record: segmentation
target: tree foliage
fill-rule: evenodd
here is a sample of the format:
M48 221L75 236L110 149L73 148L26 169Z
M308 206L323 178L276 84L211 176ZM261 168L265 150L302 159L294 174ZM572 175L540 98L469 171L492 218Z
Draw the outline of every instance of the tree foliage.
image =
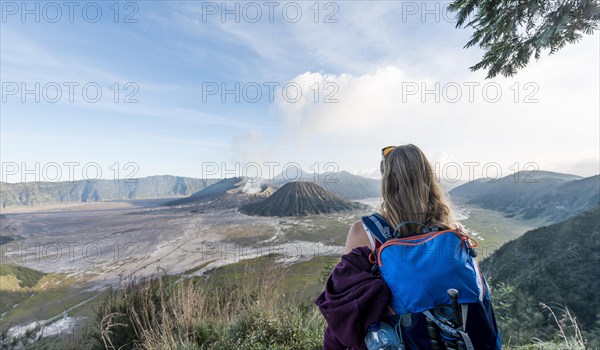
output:
M584 34L592 34L597 29L600 16L600 0L454 0L448 8L457 14L457 27L470 27L475 30L465 48L477 45L484 50L483 59L469 69L473 70L488 69L487 78L492 78L500 74L507 77L515 75L517 71L528 64L532 55L539 60L542 50L548 50L551 55L568 44L579 42Z

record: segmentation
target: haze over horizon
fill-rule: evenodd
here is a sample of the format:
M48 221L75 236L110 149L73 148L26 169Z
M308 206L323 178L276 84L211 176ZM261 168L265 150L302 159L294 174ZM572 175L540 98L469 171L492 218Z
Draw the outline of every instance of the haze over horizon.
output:
M472 30L455 29L451 16L438 4L377 1L338 2L332 8L321 2L317 12L311 3L299 3L303 13L295 23L277 7L271 20L264 8L260 20L253 24L249 14L220 16L223 9L207 7L206 3L176 2L134 2L137 11L121 6L117 24L112 18L118 14L106 5L98 22L90 23L76 10L73 21L22 21L20 16L5 15L2 21L1 42L2 107L0 152L4 182L7 164L24 164L27 169L58 163L65 179L69 171L64 163L80 163L75 179L81 178L81 166L93 162L99 164L103 178L114 179L116 163L120 178L135 171L135 178L161 174L202 178L207 163L246 165L297 162L302 168L319 172L344 170L368 177L377 177L382 146L413 143L422 148L434 165L460 164L464 173L471 162L477 162L475 178L483 176L483 164L498 163L504 177L519 170L543 170L590 176L600 173L600 80L591 78L600 76L599 34L589 36L549 57L546 53L512 78L484 79L486 72L470 72L468 68L481 57L480 49L462 49ZM82 98L80 88L93 81L103 94L97 103ZM35 102L35 94L11 93L11 88L35 89L36 82L42 87L40 102ZM68 85L76 82L73 102L69 101ZM57 102L51 102L58 84L63 93ZM227 94L226 90L236 89L237 83L241 92ZM281 89L287 82L291 84L285 94ZM127 15L138 22L125 22Z
M256 167L249 167L247 171L240 166L234 173L235 166L231 167L227 166L214 168L209 168L210 172L203 173L208 176L185 176L167 173L137 176L132 172L116 177L116 173L112 172L107 176L99 176L95 169L101 170L102 166L88 168L88 173L94 174L90 176L82 176L76 172L69 174L61 174L62 178L58 178L53 164L46 173L41 167L37 170L29 169L23 172L18 165L14 168L12 163L4 163L10 172L6 171L0 175L0 183L14 184L43 182L47 183L70 182L86 180L92 183L101 180L111 180L115 182L127 182L133 179L166 176L183 177L197 179L216 180L216 181L238 177L260 182L267 181L276 181L285 172L285 181L315 181L324 179L330 171L313 172L301 167L300 171L296 170L294 163L276 164L268 164L263 168L263 177L257 176ZM503 168L496 165L487 166L487 175L477 173L478 170L485 169L486 164L481 165L476 163L468 164L464 167L456 163L439 164L431 164L436 167L435 171L437 178L447 185L453 187L471 181L479 179L488 179L492 182L503 177L514 176L517 181L524 178L516 176L510 167L508 173ZM547 172L578 176L582 178L598 176L598 173L590 175L564 172L533 168L517 171L520 172L533 172L528 179L535 179L542 176ZM345 172L370 179L381 180L381 175L377 168L370 171L357 171L351 172L344 169L335 168L334 173ZM78 165L72 165L64 169L77 169ZM272 176L264 176L271 171ZM336 180L335 175L328 180ZM280 171L273 171L281 166ZM462 175L458 172L463 170L462 177L458 175Z

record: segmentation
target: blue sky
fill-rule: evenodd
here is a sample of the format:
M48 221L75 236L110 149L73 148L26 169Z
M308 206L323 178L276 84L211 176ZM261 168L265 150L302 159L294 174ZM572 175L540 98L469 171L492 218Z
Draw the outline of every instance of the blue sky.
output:
M463 49L471 30L455 29L450 15L442 11L447 2L348 1L344 2L277 2L271 20L264 2L256 2L262 12L261 20L253 24L254 8L241 1L239 24L230 13L223 22L221 2L167 1L119 2L119 15L116 24L114 2L99 3L103 14L96 23L88 23L81 10L89 1L76 8L71 24L66 6L55 24L51 22L55 13L42 2L29 2L29 10L39 3L40 24L31 13L22 18L23 8L2 7L0 71L3 88L0 154L3 162L34 168L36 164L75 162L100 164L105 178L111 178L110 165L131 162L138 164L137 176L164 174L203 177L203 161L233 164L295 162L306 168L312 165L322 170L329 161L337 168L375 177L381 146L411 142L419 145L440 168L451 161L463 166L468 162L500 164L506 176L516 162L520 170L529 162L541 169L574 173L586 176L598 173L599 141L599 36L595 34L551 57L545 55L511 79L484 80L485 73L467 70L482 55L478 49ZM7 85L33 88L36 83L61 85L63 95L56 103L35 102L32 94L22 103L22 91L6 95ZM262 97L257 102L235 101L234 95L202 97L207 85L234 87L236 83L261 87ZM292 104L284 99L281 91L276 88L274 101L268 101L265 83L290 84L301 87L302 97ZM80 87L92 81L101 88L102 98L96 104L83 100ZM482 85L492 83L503 95L497 102L483 93ZM66 82L76 82L74 102L68 102ZM422 91L440 85L440 101ZM123 103L124 97L136 87L136 103ZM323 103L324 97L335 90L336 103ZM3 176L3 180L17 182L21 175ZM475 88L472 101L466 96L469 84ZM115 83L119 83L119 103L114 102ZM420 88L417 94L405 95L407 87ZM125 23L125 16L132 13L137 23ZM292 24L298 6L302 8L302 15ZM314 85L322 89L315 104ZM458 86L462 96L450 103ZM235 2L228 2L228 9L235 9Z

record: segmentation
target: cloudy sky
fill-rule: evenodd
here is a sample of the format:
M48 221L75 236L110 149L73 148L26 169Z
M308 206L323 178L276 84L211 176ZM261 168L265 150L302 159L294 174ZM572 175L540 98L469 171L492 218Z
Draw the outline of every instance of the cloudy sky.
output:
M84 176L87 163L104 178L168 174L195 177L223 177L228 171L255 172L258 166L264 177L292 163L314 171L343 170L376 177L382 146L413 143L422 148L434 164L449 177L472 177L508 175L517 170L549 170L588 176L599 173L600 134L599 35L589 36L552 56L545 55L512 78L485 79L485 72L470 72L468 67L476 63L482 54L477 48L463 49L472 31L454 28L453 16L445 11L446 2L349 1L333 2L229 2L224 9L221 2L165 1L134 2L84 2L72 7L34 2L2 2L1 45L2 114L0 154L4 181L49 180Z

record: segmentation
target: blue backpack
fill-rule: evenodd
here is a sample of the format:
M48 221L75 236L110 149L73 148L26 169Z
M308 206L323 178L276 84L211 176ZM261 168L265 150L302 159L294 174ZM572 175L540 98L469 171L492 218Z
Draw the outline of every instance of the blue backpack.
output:
M476 255L472 241L466 234L458 230L441 230L414 222L402 222L394 231L380 214L376 213L362 218L364 229L373 235L382 245L371 254L370 259L374 269L387 284L391 293L391 300L387 320L396 330L407 350L469 350L502 349L502 342L491 304L489 288L475 259ZM423 230L411 236L399 237L400 228L409 223L418 225Z

